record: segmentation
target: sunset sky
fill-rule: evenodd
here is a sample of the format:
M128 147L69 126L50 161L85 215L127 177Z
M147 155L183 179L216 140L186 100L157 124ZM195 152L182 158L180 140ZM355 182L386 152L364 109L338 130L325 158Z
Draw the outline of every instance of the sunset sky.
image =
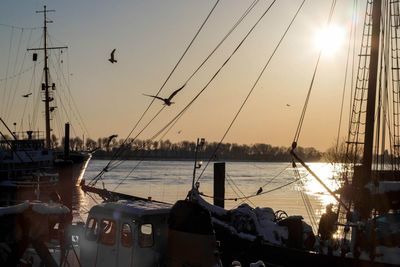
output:
M42 10L44 5L57 11L48 15L54 22L48 25L53 46L68 46L68 51L52 53L54 67L60 67L67 75L61 78L69 81L71 90L85 127L76 122L77 112L70 112L69 117L74 129L73 134L95 139L117 133L121 139L127 136L152 99L142 94L156 94L215 3L207 0L115 0L58 1L22 0L1 0L0 8L0 117L5 118L10 125L17 121L17 128L29 129L29 122L34 116L34 97L22 98L22 94L40 90L41 64L37 63L36 72L39 78L32 79L32 69L20 75L18 79L11 76L33 66L32 54L25 49L41 46L42 14L36 14L35 10ZM329 36L320 32L326 24L332 1L311 0L306 2L299 15L225 140L242 144L267 143L278 146L289 146L293 138L318 56L321 39L328 39L319 67L299 144L324 150L334 144L337 133L344 80L348 38L351 22L353 1L338 1L332 21L333 31ZM210 85L164 138L174 141L186 140L195 141L197 137L203 137L208 141L219 141L248 93L302 1L298 0L279 0L271 9L238 51ZM182 85L246 10L253 0L221 0L200 34L159 96L166 97ZM138 138L143 139L150 138L183 108L205 85L272 1L261 1L206 64L174 99L176 103L166 108ZM67 97L58 99L55 117L67 120L62 113L75 105L68 98L68 89L56 80L57 74L50 72L58 88L55 92ZM138 132L162 106L161 101L156 101L133 135ZM346 136L350 86L348 85L344 113L342 136ZM117 63L112 65L107 59L115 47ZM37 108L38 121L43 121L43 106ZM44 123L35 124L35 129L44 130ZM364 1L360 1L359 14L364 11ZM59 123L53 127L56 133L62 130ZM37 29L11 28L5 25ZM39 62L43 58L39 52Z

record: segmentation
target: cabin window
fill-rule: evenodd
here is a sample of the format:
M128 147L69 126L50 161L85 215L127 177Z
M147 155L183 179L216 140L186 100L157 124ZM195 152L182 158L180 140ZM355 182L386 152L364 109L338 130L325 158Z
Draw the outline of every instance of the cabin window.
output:
M139 245L142 247L149 247L153 246L153 228L151 224L143 224L140 226L139 237Z
M98 234L98 224L96 219L94 218L90 218L87 223L85 234L86 239L90 241L94 241L97 240Z
M102 225L101 230L101 235L100 240L102 244L111 246L115 244L116 234L116 225L114 221L106 219L103 219L101 225Z
M121 228L121 242L122 246L127 247L132 247L133 241L131 226L129 224L125 223L124 223Z

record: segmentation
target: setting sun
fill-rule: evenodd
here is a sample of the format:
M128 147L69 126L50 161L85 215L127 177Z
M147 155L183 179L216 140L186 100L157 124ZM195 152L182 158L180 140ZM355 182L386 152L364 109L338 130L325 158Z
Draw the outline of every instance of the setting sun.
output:
M316 48L318 49L322 49L324 53L330 56L332 56L336 54L343 44L344 38L344 29L338 26L330 26L330 27L319 29L316 33L314 39L314 43Z

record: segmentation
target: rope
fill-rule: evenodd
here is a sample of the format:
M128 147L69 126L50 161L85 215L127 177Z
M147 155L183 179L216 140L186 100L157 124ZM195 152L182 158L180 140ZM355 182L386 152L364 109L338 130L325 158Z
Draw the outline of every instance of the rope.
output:
M185 84L189 82L193 77L202 67L209 59L222 44L224 42L243 20L252 10L257 4L258 4L259 0L254 0L242 15L235 23L228 32L220 41L216 46L210 53L196 69L188 78L185 83Z
M267 61L256 80L239 109L235 115L229 126L218 144L215 149L202 171L197 179L197 181L199 181L209 164L215 156L220 146L236 120L253 91L261 78L272 59L276 53L282 42L286 36L289 30L293 24L305 2L305 0L303 0L285 31L274 50L270 56ZM253 27L251 30L251 32L254 28L262 18L275 2L275 0L264 13L262 16ZM248 36L247 34L246 37Z
M254 7L258 4L259 0L254 0L251 4L242 15L235 23L228 32L210 53L196 69L188 78L185 83L186 85L193 77L202 67L216 51L221 45L224 42L243 20L251 11ZM174 126L178 121L183 114L183 112L169 127L164 133L161 137L160 139L163 139Z
M181 56L178 61L173 68L168 76L159 89L156 95L157 96L158 96L177 68L188 51L199 34L208 20L211 15L218 4L220 0L217 0L204 21L203 22ZM126 143L128 139L132 134L138 125L142 120L154 102L156 98L153 98L150 103L140 117L124 141L120 148L115 153L110 161L110 162L119 156L123 147Z
M255 205L255 204L251 202L251 200L247 197L246 196L243 192L236 184L229 174L228 173L226 174L228 178L228 182L230 181L233 185L240 193L242 195L245 197L244 201L249 201L254 207ZM239 194L235 194L238 195L239 197Z
M197 99L208 87L213 80L217 77L220 72L226 65L248 37L254 29L266 14L271 8L276 1L277 0L274 0L268 7L266 10L258 20L248 32L237 46L216 72L202 89L174 118L169 122L158 132L151 138L153 138L159 135L163 132L178 119L180 118ZM207 167L209 163L208 161L207 165ZM205 171L203 170L202 174Z
M177 121L203 92L219 73L221 70L227 63L236 52L254 28L272 6L276 0L268 7L267 10L256 23L250 31L243 39L240 43L228 58L217 71L210 80L196 96L169 122L158 132L149 139L154 140L159 135L163 132L169 127L170 127L167 133L171 129L173 125L175 125ZM141 117L127 137L117 152L113 155L112 159L106 167L107 169L113 159L120 155L122 149L127 140L137 125L141 120L145 113L143 113ZM220 43L217 46L195 72L202 66L215 51L219 47ZM238 25L235 25L239 23L243 20L238 19L240 20L236 23L231 31ZM100 176L105 172L101 172L94 179ZM136 139L136 138L145 128L142 129L142 130L131 142ZM152 101L148 107L145 112L148 110L153 101ZM246 17L248 13L244 13L246 14L241 17ZM245 11L251 10L254 6ZM188 80L190 80L193 75L191 75ZM224 41L227 38L223 38ZM230 34L229 32L226 37ZM156 117L155 115L152 120ZM162 136L165 136L166 132L165 134Z
M4 76L8 77L9 66L10 62L11 52L13 38L14 28L11 28L11 34L9 46L9 51L8 55L6 71L6 75ZM3 98L2 99L4 104L2 106L2 114L4 114L6 110L4 112L4 108L5 108L7 103L4 103L4 102L6 98L7 84L8 80L6 77L5 81L3 94Z
M306 174L306 176L298 178L297 178L294 180L282 185L272 189L262 192L259 194L252 194L244 197L234 198L224 198L224 200L226 200L231 201L231 200L235 201L245 199L249 199L258 196L270 193L281 189L294 183L307 176ZM214 198L213 196L207 195L203 193L198 193L201 195L210 198Z
M40 27L23 27L12 25L0 23L0 26L7 27L12 29L17 28L15 29L28 30L34 30L42 28Z
M312 78L307 95L299 121L294 138L293 139L293 143L297 143L302 129L302 127L306 113L306 112L310 97L313 87L316 75L321 57L323 51L323 47L322 46L319 52L316 64L314 70ZM336 0L333 0L332 3L330 11L327 25L329 26L330 23L333 15L334 9L336 5Z
M123 161L120 161L113 165L112 167L111 165L112 161L109 161L105 168L91 180L88 184L89 185L94 186L104 173L117 167L121 164L122 164ZM144 131L147 127L163 110L166 106L164 105L155 115L143 128L136 136L133 140ZM110 165L111 167L113 168L109 169ZM127 178L126 176L125 180Z
M345 70L345 74L343 88L340 111L339 122L337 135L336 150L336 154L338 154L339 145L339 141L340 137L342 120L343 116L344 102L347 84L347 78L349 63L351 49L351 45L352 37L355 26L355 21L356 17L355 8L353 7L352 21L351 28L349 35L349 39L347 52L347 56ZM354 64L353 66L352 64L352 70L353 68ZM353 2L356 3L356 1Z
M10 93L7 101L6 114L12 114L12 108L14 105L15 96L18 89L19 79L17 79L15 83L14 90L13 90L11 85L10 88L13 92L12 94ZM23 29L22 29L18 40L17 51L15 57L14 65L13 69L13 73L15 73L17 68L17 64L19 56L21 45L22 40L23 36ZM27 52L25 52L20 70L22 69L25 62L25 60ZM10 100L11 94L12 96L11 101ZM5 118L8 119L8 116Z
M299 191L305 207L306 209L307 214L310 219L311 224L312 224L313 230L314 232L317 228L318 223L317 225L316 219L314 215L314 210L310 201L307 195L303 191L299 190ZM294 176L298 178L302 177L301 176L297 166L294 160L293 160L292 164L294 172ZM295 181L299 181L300 184L303 189L304 187L304 183L300 180L302 179L295 179Z

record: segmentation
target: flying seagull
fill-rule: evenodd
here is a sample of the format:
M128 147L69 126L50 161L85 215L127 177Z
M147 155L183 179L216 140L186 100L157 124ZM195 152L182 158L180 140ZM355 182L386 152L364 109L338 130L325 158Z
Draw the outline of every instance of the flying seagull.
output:
M26 98L30 96L31 95L33 94L31 93L26 94L23 95L21 96Z
M117 49L113 49L110 55L110 58L108 60L112 63L116 63L117 61L116 59L115 61L114 54L116 50Z
M164 105L170 106L170 105L174 103L175 102L171 102L172 98L181 90L184 88L186 84L185 84L178 89L173 92L168 98L163 98L158 96L143 94L146 96L152 97L158 99L162 100L164 103Z

